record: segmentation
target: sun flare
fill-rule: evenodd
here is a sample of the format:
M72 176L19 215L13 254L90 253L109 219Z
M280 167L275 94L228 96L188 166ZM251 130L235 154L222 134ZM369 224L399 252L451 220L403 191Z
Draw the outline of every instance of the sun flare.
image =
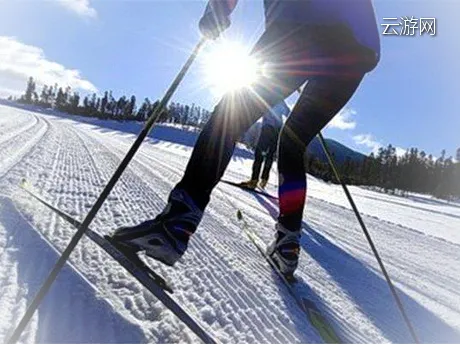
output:
M233 42L226 41L215 44L207 53L204 58L203 65L205 77L205 83L210 86L214 93L218 94L222 94L226 92L233 91L252 84L257 80L258 71L258 65L256 59L249 56L248 50L240 44Z

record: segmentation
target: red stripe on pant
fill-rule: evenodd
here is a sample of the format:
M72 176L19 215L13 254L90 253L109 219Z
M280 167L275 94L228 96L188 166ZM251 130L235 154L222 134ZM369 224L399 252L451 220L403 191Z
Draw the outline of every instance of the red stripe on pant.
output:
M300 212L302 212L303 208L306 198L306 189L302 188L290 190L280 192L279 200L280 210L280 215L284 216Z

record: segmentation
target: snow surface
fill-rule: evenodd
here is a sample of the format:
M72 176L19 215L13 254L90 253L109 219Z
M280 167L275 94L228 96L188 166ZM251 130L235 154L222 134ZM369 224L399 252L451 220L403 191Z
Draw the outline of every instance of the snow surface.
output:
M54 263L76 230L16 187L24 176L35 190L56 206L81 220L85 216L141 128L141 124L52 115L0 106L0 341L4 341L17 323ZM295 343L322 342L287 291L241 230L236 211L240 208L251 226L265 242L271 241L277 210L276 202L220 183L213 193L212 199L199 230L194 236L182 261L173 269L148 259L149 264L173 283L176 299L194 314L223 343ZM387 195L352 186L352 192L418 334L423 342L460 342L460 204L443 202L419 194L405 198ZM327 184L309 176L308 202L305 209L301 257L298 273L303 288L329 317L337 328L353 342L411 342L409 335L376 262L340 187ZM87 238L83 238L35 315L21 342L74 343L199 342L195 335L104 252ZM91 227L101 234L108 234L118 226L136 223L156 215L163 207L169 191L180 180L197 134L178 127L159 126L142 147L98 214ZM252 161L250 152L239 147L224 178L236 181L248 178ZM268 189L271 194L276 194L276 175L273 171Z

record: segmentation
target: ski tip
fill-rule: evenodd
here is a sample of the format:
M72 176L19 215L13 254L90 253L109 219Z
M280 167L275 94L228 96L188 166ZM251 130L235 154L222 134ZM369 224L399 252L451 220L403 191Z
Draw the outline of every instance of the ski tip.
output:
M317 330L325 343L330 344L342 344L343 341L336 332L332 326L327 320L318 308L314 302L306 298L302 298L303 309L307 313L310 320L312 324Z

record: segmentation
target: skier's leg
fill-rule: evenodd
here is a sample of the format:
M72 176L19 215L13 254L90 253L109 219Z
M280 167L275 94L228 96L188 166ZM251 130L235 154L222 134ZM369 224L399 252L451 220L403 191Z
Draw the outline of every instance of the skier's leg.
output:
M267 137L267 145L265 157L264 167L262 172L261 181L261 186L263 189L268 181L270 172L274 159L274 155L276 151L279 133L280 131L270 126L270 131L267 131L266 135Z
M262 126L261 131L257 143L254 155L255 157L254 162L252 168L252 173L251 180L244 184L242 184L254 189L257 185L260 175L261 168L264 160L264 154L267 148L267 135L269 135L267 126Z
M304 160L305 150L307 146L313 139L340 110L349 100L361 82L363 75L351 78L315 77L309 81L281 132L279 142L278 162L279 178L279 198L280 212L278 220L276 240L270 245L268 251L279 265L282 272L288 275L293 273L297 266L299 251L299 243L302 218L306 195L306 174Z
M260 186L263 190L268 182L271 168L273 163L274 157L274 152L269 150L266 154L264 164L264 168L262 172Z
M260 137L254 153L255 159L254 157L254 162L252 167L252 171L251 180L256 181L256 182L259 180L260 172L263 160L263 148L261 148L260 141Z

